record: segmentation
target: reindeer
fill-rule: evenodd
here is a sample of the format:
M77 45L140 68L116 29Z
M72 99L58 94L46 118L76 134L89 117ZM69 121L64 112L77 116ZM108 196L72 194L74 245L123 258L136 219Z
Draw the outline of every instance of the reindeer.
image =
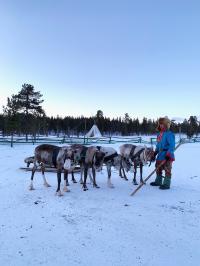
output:
M30 190L34 190L33 184L33 180L35 172L38 166L41 166L42 173L44 184L47 188L51 186L47 183L44 173L45 167L57 167L57 173L58 185L57 190L55 195L59 196L63 196L63 195L60 190L61 176L61 172L64 168L64 185L63 190L66 192L70 192L66 185L66 179L68 172L69 172L73 171L75 167L76 151L77 150L74 150L68 146L60 147L53 145L45 144L41 144L43 145L40 145L35 148L34 165L32 170L31 183L29 187Z
M120 153L120 154L128 159L129 159L130 162L133 162L134 166L134 177L132 183L133 181L134 185L138 185L136 178L137 169L139 166L140 170L140 183L143 183L142 173L143 167L148 165L148 162L151 162L150 163L155 161L154 154L153 146L151 144L151 147L146 147L146 145L142 146L143 145L138 146L130 144L125 144L119 147ZM123 177L126 180L128 180L123 169L124 176ZM122 178L121 170L120 168L119 175Z
M87 177L88 169L92 168L93 180L93 187L98 188L100 188L99 187L96 182L96 172L100 172L103 166L103 163L104 157L106 154L106 153L99 151L96 146L85 147L84 145L78 144L74 144L70 146L72 147L70 148L78 150L77 151L77 155L78 159L77 160L80 165L81 169L81 181L82 179L82 174L84 171L84 176L83 189L84 191L88 190L87 186L86 185L86 181Z
M113 184L111 182L111 168L112 166L117 170L119 171L121 167L122 168L125 169L128 173L128 171L133 172L134 169L133 168L132 163L130 163L129 159L126 158L117 153L117 151L113 148L109 147L105 147L97 146L98 149L106 154L104 158L104 164L106 165L107 169L108 178L107 183L109 188L114 188ZM90 170L88 170L89 178L90 176L90 181L93 182L93 180L90 173Z

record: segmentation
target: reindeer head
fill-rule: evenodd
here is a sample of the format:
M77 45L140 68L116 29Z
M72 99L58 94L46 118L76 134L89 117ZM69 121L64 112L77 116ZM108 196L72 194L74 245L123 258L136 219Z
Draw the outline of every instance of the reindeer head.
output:
M129 157L129 156L126 155L126 157L123 157L122 162L122 167L127 171L125 172L131 171L129 172L134 172L134 168L131 160Z
M100 172L102 170L104 157L107 153L102 152L97 150L94 151L93 162L93 166L95 170L95 171Z
M144 145L145 149L145 153L146 161L153 162L155 161L154 156L154 152L152 144L151 147L146 147L148 146Z
M76 162L78 149L71 149L70 147L70 152L68 149L68 153L67 153L65 158L64 169L68 170L68 172L72 172L74 169L76 165Z

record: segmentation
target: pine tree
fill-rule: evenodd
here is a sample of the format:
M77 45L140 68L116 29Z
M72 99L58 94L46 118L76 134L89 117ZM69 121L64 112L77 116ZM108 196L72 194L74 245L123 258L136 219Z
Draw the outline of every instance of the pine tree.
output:
M35 92L34 90L34 86L33 86L29 84L25 84L23 85L21 90L17 95L20 106L20 110L24 112L25 113L26 131L26 142L28 139L28 115L31 113L36 115L40 115L45 113L40 104L43 103L44 100L40 100L40 99L43 95L39 92Z
M11 147L13 147L13 136L19 128L20 121L20 117L19 113L20 105L16 95L12 95L12 96L10 99L8 96L7 101L7 107L3 106L3 110L5 119L6 129L7 133L11 134Z
M0 130L3 137L4 137L5 133L5 118L3 114L0 114Z
M140 131L140 125L138 117L136 120L136 133L139 137Z
M98 110L96 116L95 115L96 119L96 122L97 126L100 130L102 135L103 135L103 131L104 127L103 123L104 121L103 112L104 111Z
M129 122L130 118L128 114L129 113L125 113L124 120L123 118L125 130L125 135L129 135L127 133L127 129Z
M195 116L190 116L189 121L188 119L189 124L189 128L186 134L187 134L187 135L190 139L195 133L197 137L198 133L198 124L197 117Z

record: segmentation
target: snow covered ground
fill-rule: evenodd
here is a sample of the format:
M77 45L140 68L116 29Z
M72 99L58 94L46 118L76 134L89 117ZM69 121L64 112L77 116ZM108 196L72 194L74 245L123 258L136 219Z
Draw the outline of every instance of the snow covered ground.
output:
M114 266L173 266L196 266L200 265L200 254L199 250L200 242L200 177L199 160L200 144L184 144L176 152L176 160L173 164L171 189L163 191L156 187L152 187L148 184L155 179L155 175L148 180L146 184L132 197L130 195L137 187L132 184L132 174L128 173L128 181L121 179L116 171L112 172L112 182L116 188L112 189L107 187L107 172L97 173L97 183L100 187L99 189L93 188L88 179L88 191L84 192L81 185L70 182L70 193L64 193L63 197L54 196L57 186L56 173L46 173L47 181L52 187L44 187L41 173L36 172L34 180L34 190L30 191L28 187L30 183L31 173L19 169L19 167L25 167L24 158L28 156L33 156L35 145L14 145L14 149L7 145L0 145L0 158L1 162L0 179L0 193L1 197L0 206L0 265L12 266L37 265L44 265L49 266L53 265ZM150 167L144 167L144 180L154 169L154 163ZM117 150L121 143L103 146L111 146ZM79 180L79 174L75 174L77 181ZM136 178L139 182L139 172Z

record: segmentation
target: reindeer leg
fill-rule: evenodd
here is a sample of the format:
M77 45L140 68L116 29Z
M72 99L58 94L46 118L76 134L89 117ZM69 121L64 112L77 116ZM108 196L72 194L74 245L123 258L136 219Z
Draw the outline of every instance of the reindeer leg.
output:
M113 184L111 182L111 170L112 162L109 162L105 165L107 165L107 169L108 179L107 181L108 187L113 188L114 188Z
M84 166L81 165L81 176L79 181L81 185L82 183L83 185L83 178L82 177L84 169Z
M70 192L70 190L66 187L69 185L68 180L68 172L65 168L64 171L64 183L63 190L66 192Z
M138 185L137 181L136 181L137 167L137 163L138 162L134 161L134 171L135 169L134 174L133 183L134 185Z
M143 176L142 178L143 170L143 164L144 163L140 162L140 183L143 183ZM145 183L144 183L145 185L147 184Z
M72 171L71 173L72 177L72 181L73 183L77 183L77 182L74 177L74 172Z
M68 176L69 172L65 169L64 170L64 187L65 185L65 180L66 182L66 186L69 186ZM64 188L63 187L63 189L64 189Z
M123 178L121 170L122 170L122 167L120 167L119 171L119 175L122 179Z
M60 196L64 196L63 195L60 190L61 177L61 173L62 169L58 167L57 170L57 177L58 185L57 190L55 195L56 197L56 195L60 197Z
M35 172L37 168L37 166L36 162L34 162L34 166L32 170L31 181L31 183L29 187L29 190L34 190L33 184L33 180Z
M93 184L93 179L90 172L90 168L88 168L88 172L91 184L92 182Z
M88 189L86 185L86 181L87 177L88 168L85 164L84 167L84 177L83 190L85 191L89 190Z
M96 184L96 172L94 168L95 167L92 167L93 181L93 187L97 188L101 188Z
M128 181L128 177L127 179L124 169L125 168L122 168L124 176L124 178L123 176L124 180Z
M47 187L51 187L50 186L47 182L44 174L45 166L43 163L41 167L42 175L44 183L43 185Z

